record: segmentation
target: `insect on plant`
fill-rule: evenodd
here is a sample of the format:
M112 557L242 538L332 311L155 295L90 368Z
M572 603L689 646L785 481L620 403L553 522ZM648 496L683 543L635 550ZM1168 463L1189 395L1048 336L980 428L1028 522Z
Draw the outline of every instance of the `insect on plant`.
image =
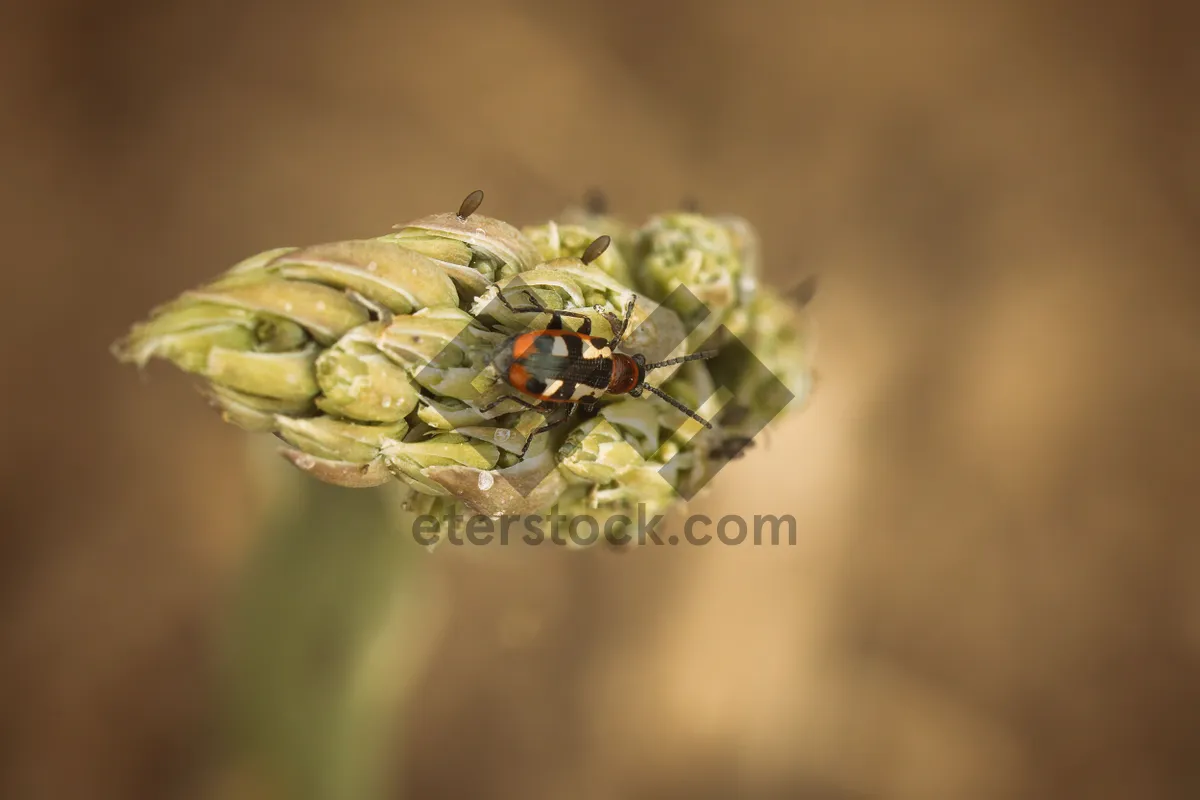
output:
M638 398L647 390L711 430L712 424L682 403L646 382L648 374L653 370L689 361L709 359L717 355L717 350L705 351L651 363L640 353L631 355L617 352L629 327L637 296L630 296L621 318L601 306L594 308L610 325L612 337L608 339L592 335L592 318L577 311L547 309L531 291L524 290L530 305L514 306L502 292L497 292L497 299L512 313L548 313L552 316L546 328L512 335L501 344L493 361L502 379L523 396L506 395L480 408L483 413L509 401L548 416L562 408L565 412L530 433L520 453L523 458L535 436L548 431L568 420L577 407L588 413L596 412L604 395L626 395ZM602 255L611 242L610 236L600 236L587 247L581 257L584 264L590 264ZM465 199L458 213L463 220L479 207L483 196L478 190ZM579 318L582 322L577 330L566 329L563 317Z

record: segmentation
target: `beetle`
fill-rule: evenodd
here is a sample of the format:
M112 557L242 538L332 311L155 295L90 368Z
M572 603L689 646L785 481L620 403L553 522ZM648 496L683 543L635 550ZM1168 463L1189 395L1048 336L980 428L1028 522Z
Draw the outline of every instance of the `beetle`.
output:
M561 408L567 409L560 418L535 429L528 437L520 453L523 458L535 436L565 422L578 407L589 413L597 411L601 398L611 395L639 397L647 390L711 430L713 424L645 380L652 370L689 361L713 358L718 351L706 351L651 363L641 353L630 355L617 351L628 329L637 298L631 295L621 318L601 307L596 309L609 323L613 333L611 339L592 336L592 318L577 311L547 309L532 292L525 290L531 305L515 306L500 292L497 299L512 313L550 313L551 318L546 328L509 336L499 347L494 362L499 375L522 396L506 395L478 409L483 413L507 401L548 415ZM589 245L580 259L586 264L598 258L610 244L610 236L601 236ZM564 328L563 317L583 319L577 331Z

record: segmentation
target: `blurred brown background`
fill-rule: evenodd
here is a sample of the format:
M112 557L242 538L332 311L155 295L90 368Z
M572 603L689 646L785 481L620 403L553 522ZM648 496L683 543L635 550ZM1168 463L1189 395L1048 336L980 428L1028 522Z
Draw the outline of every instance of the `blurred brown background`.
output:
M0 35L5 239L3 489L0 589L0 796L11 799L184 797L202 777L213 709L212 631L253 543L241 432L219 422L184 377L161 367L144 380L109 357L107 345L155 304L264 248L374 235L410 218L450 209L472 188L487 190L485 213L520 223L544 220L595 184L633 221L693 194L706 210L739 213L760 226L769 280L781 286L818 271L821 384L811 406L725 474L697 511L796 514L802 531L798 547L645 548L631 554L441 550L427 559L439 630L403 717L406 736L393 778L397 793L414 797L1173 798L1200 797L1200 510L1196 501L1200 207L1200 77L1195 15L1182 3L989 2L644 4L630 0L504 4L50 2L7 7Z

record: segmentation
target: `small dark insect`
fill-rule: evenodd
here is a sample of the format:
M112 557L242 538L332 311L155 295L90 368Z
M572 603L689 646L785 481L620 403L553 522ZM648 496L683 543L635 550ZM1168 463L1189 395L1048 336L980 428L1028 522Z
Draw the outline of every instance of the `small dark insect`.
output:
M717 351L707 351L648 364L642 354L629 355L616 352L626 333L636 301L634 296L627 303L623 319L603 309L596 309L609 323L613 331L612 339L591 336L591 318L577 311L549 311L532 292L525 291L531 305L515 307L500 293L498 299L513 313L544 312L552 315L546 328L512 336L500 346L495 361L498 371L514 389L537 403L515 396L502 397L480 409L485 412L508 400L548 415L559 408L566 408L562 417L531 432L520 454L523 458L536 434L545 432L566 421L578 406L589 413L595 411L602 396L623 394L638 397L648 390L711 430L712 424L678 401L646 382L647 374L652 370L688 361L713 358ZM605 235L592 243L585 253L585 262L599 256L609 241ZM564 328L563 316L583 319L578 332Z
M468 195L463 201L456 215L460 221L464 221L474 213L479 208L482 203L484 198L484 194L482 190L475 190Z

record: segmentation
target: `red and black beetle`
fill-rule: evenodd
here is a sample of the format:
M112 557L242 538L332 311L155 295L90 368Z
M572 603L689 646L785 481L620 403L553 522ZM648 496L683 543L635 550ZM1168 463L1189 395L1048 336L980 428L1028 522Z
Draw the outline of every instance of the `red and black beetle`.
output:
M506 382L523 395L538 401L533 403L518 396L504 396L481 408L484 413L506 401L547 414L561 407L567 410L559 419L536 428L528 437L520 453L523 458L535 436L565 422L578 406L589 412L596 411L603 396L627 394L636 398L648 390L711 430L712 424L683 404L646 382L647 375L652 370L688 361L713 358L718 352L707 351L648 364L642 354L629 355L616 352L626 333L637 298L631 295L621 319L601 306L595 310L609 322L613 335L611 339L591 336L592 318L577 311L553 311L544 307L533 293L525 290L531 305L516 307L498 290L497 297L511 313L551 313L547 328L514 335L503 341L494 360L498 372ZM600 236L587 247L580 258L587 265L600 257L611 243L610 236ZM456 215L461 222L477 210L483 199L483 191L476 190L465 198ZM563 316L583 319L578 331L564 329Z
M499 301L513 313L550 312L551 319L546 328L510 336L500 347L494 362L499 373L508 384L533 402L517 396L504 396L480 409L485 412L506 401L546 413L565 407L567 413L531 432L520 454L523 458L535 436L564 422L578 406L589 412L596 410L602 396L627 394L636 398L648 390L708 428L712 428L711 423L678 401L645 381L651 370L688 361L706 359L716 356L716 351L707 351L649 364L642 354L627 355L616 351L626 334L637 297L630 297L622 319L599 306L596 311L609 322L613 332L611 340L591 335L592 319L577 311L553 311L544 307L531 292L525 291L531 305L514 307L502 293L498 293ZM581 259L587 264L599 257L610 243L609 236L602 236L588 246ZM583 322L576 331L563 328L563 317L581 318Z

